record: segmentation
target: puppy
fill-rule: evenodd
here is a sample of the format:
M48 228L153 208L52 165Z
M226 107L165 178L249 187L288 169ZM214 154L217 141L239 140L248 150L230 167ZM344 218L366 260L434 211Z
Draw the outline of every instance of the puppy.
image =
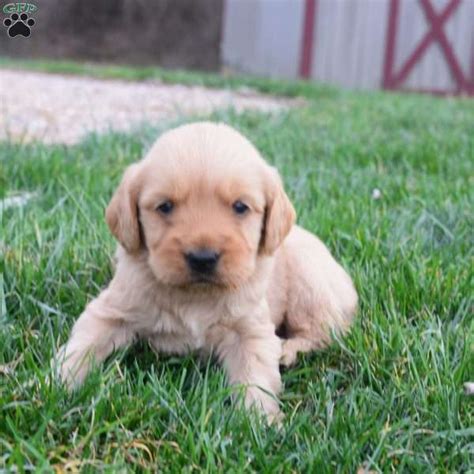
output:
M142 161L128 167L106 211L107 224L119 243L116 254L117 266L112 282L86 308L74 325L70 339L59 353L60 372L63 381L71 388L82 383L93 361L102 362L113 350L131 343L136 338L145 338L157 352L181 355L193 350L214 354L225 368L230 383L245 385L245 404L262 410L271 420L279 414L279 405L276 397L281 388L279 364L289 365L295 362L297 353L322 348L330 342L332 332L342 333L347 329L356 310L357 296L350 278L319 239L295 224L295 212L284 190L278 172L266 163L252 144L234 129L223 124L195 123L179 127L162 135ZM282 341L276 334L282 327L288 337Z

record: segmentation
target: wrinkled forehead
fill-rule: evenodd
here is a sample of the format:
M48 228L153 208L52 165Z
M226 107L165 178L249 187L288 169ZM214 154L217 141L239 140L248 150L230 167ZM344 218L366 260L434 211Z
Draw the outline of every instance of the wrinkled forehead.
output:
M142 195L144 202L161 198L183 200L191 196L208 197L217 196L227 200L244 199L251 200L256 207L264 208L264 175L267 165L253 146L240 135L222 136L210 133L186 133L171 137L165 136L157 142L143 161L141 173L143 182Z

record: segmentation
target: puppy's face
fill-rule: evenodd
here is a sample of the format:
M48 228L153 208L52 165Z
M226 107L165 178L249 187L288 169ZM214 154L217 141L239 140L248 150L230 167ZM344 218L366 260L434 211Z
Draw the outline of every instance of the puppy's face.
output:
M260 255L273 253L287 234L294 222L294 211L283 189L277 173L263 161L256 150L245 138L228 126L205 123L199 123L181 127L165 134L158 140L145 159L129 168L107 210L107 220L113 233L129 253L148 251L148 262L157 280L164 284L183 287L205 285L237 289L253 275Z

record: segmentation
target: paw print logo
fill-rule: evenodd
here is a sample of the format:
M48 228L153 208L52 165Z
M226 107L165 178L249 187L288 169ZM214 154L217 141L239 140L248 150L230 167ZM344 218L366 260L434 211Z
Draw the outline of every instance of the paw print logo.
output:
M14 37L20 35L25 37L29 37L31 33L31 27L35 25L35 20L32 18L28 18L28 16L25 12L20 15L13 13L10 18L6 18L3 22L4 26L8 28L7 32L10 37Z

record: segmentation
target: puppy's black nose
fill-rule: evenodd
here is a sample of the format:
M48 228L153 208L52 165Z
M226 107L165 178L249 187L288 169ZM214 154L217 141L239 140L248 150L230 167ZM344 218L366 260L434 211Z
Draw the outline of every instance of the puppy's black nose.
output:
M216 252L212 250L208 249L202 249L191 252L185 254L185 258L190 269L196 273L205 274L209 274L214 271L219 259L220 255Z

